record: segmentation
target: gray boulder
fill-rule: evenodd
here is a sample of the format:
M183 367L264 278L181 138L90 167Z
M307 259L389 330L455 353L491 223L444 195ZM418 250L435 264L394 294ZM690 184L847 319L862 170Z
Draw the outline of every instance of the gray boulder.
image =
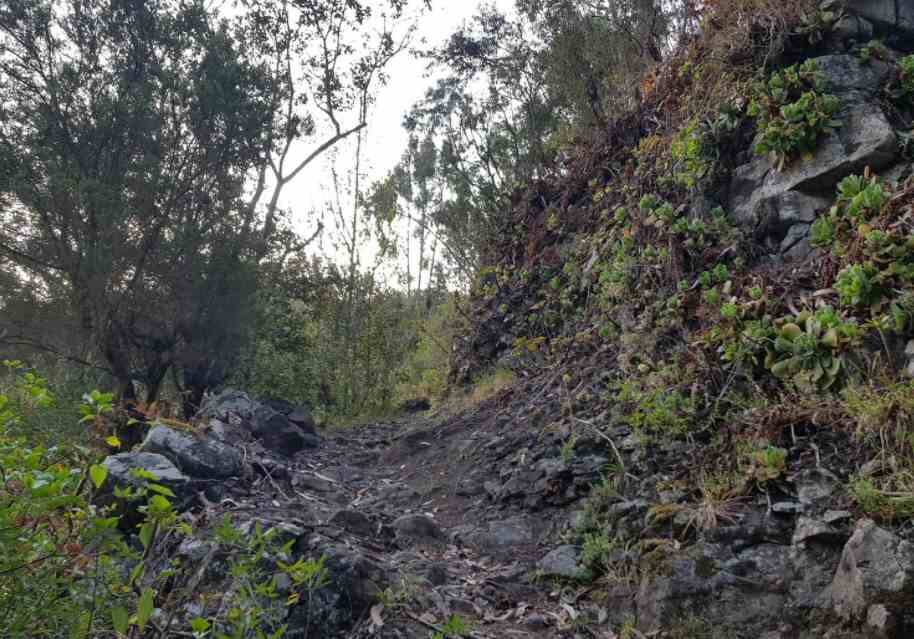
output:
M207 398L204 402L200 412L201 417L217 422L220 427L219 439L226 441L233 441L225 431L231 428L237 428L247 432L262 443L267 450L285 456L291 456L304 449L317 447L320 443L320 438L315 432L313 420L305 407L297 408L287 402L270 400L269 405L254 400L244 392L233 390L226 390L221 393ZM275 410L282 407L283 411Z
M372 536L376 531L376 526L367 515L359 511L346 509L342 509L334 513L329 519L329 523L353 534L365 537Z
M320 549L320 554L326 556L327 582L325 586L316 590L311 597L302 597L301 602L290 609L286 622L288 630L286 636L310 639L329 639L349 635L346 631L358 620L364 617L390 583L388 576L382 566L355 550L342 546L328 546Z
M430 518L426 516L418 514L408 514L400 517L393 522L392 526L396 532L398 539L403 539L407 538L422 541L437 541L442 540L446 537L436 522Z
M307 434L316 435L315 422L311 413L307 407L300 406L293 409L287 416L290 422L291 422Z
M639 627L645 634L673 626L697 609L702 611L701 618L711 627L719 629L721 638L741 636L737 629L752 628L755 637L777 629L787 602L784 586L790 572L788 548L779 544L761 544L735 554L716 544L700 543L658 565L657 576L645 575L636 597Z
M257 439L270 451L286 456L291 456L306 448L316 448L321 441L316 434L305 432L302 428L290 421L288 417L266 406L260 406L256 411L254 417L250 420L246 424L253 436Z
M889 610L909 610L914 593L914 545L877 525L873 520L860 520L844 548L840 562L830 588L831 598L834 610L841 617L847 619L863 619L872 605L883 605Z
M243 420L250 420L261 405L242 391L227 389L218 394L205 398L199 412L200 417L217 419L228 424L236 424Z
M139 477L134 473L139 469L155 475L154 483L167 487L175 494L176 498L171 500L178 510L185 510L195 499L193 482L165 457L159 454L144 452L131 452L110 456L102 463L108 472L108 478L93 499L94 503L99 506L112 508L113 514L119 517L119 529L129 532L145 520L145 516L139 509L145 504L145 499L127 500L115 496L114 488L143 489L153 480Z
M180 496L187 493L190 486L190 478L184 474L168 459L160 454L148 452L133 452L114 455L106 458L103 464L108 471L108 485L124 486L136 488L142 488L148 481L137 477L133 472L138 469L146 471L156 476L156 482L167 487Z
M508 558L516 554L516 547L531 545L535 543L538 537L533 521L526 517L520 516L504 520L490 522L480 529L475 529L466 536L466 542L486 553L498 558Z
M543 557L537 564L537 569L539 573L546 577L559 577L571 579L579 578L583 575L585 570L580 564L580 551L578 547L573 545L563 545L556 548Z
M139 448L143 452L161 454L168 458L184 473L192 477L207 479L222 479L238 475L242 467L241 454L235 449L217 440L181 433L165 426L160 425L153 428Z

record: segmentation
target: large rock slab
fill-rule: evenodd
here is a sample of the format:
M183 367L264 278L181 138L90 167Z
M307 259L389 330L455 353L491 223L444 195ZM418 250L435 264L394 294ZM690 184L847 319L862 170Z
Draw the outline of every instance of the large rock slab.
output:
M537 564L537 569L540 574L546 577L557 577L571 579L582 578L587 571L581 564L581 550L575 545L563 545L554 549L542 558Z
M879 526L872 520L861 520L844 548L839 565L830 588L834 611L844 619L862 619L866 617L868 609L874 605L886 606L889 610L909 611L914 597L914 545Z
M445 539L445 536L438 524L433 520L425 515L417 514L407 514L398 518L392 523L392 527L396 532L398 539L404 540L427 541L441 541Z
M241 420L248 420L252 418L257 410L261 405L244 392L228 389L220 393L205 398L198 415L204 418L214 418L227 423L236 424Z
M161 454L168 458L184 473L192 477L204 479L222 479L238 475L242 468L242 457L238 450L214 439L179 432L165 426L160 425L153 428L139 448L142 452Z
M320 548L320 554L326 557L327 576L325 585L309 596L302 597L301 602L290 609L286 622L288 630L286 636L304 639L330 639L349 635L346 631L358 620L363 618L378 600L379 596L391 584L387 573L381 565L357 550L341 545Z
M145 504L145 499L126 500L115 496L114 488L126 488L141 489L147 486L152 480L138 477L136 471L141 470L150 473L156 478L154 482L170 489L177 496L172 501L178 510L183 510L195 500L194 483L165 457L159 454L146 452L130 452L110 456L104 460L103 465L109 473L105 483L94 497L93 502L99 506L112 508L113 514L119 517L119 528L124 531L130 531L145 521L145 516L139 509Z

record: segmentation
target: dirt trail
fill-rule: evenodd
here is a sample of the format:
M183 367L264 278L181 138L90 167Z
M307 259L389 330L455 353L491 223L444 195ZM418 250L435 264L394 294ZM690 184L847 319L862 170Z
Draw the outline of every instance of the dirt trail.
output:
M544 543L557 512L534 521L515 508L496 502L484 486L486 479L500 485L499 462L516 451L491 430L493 424L478 418L479 412L444 422L422 418L388 423L365 425L326 434L322 447L298 461L291 483L326 490L316 499L337 504L340 509L329 513L328 521L349 528L352 543L374 549L378 561L394 569L400 578L382 598L386 606L361 621L349 637L427 637L454 613L467 621L475 637L559 637L575 635L560 631L572 619L568 607L578 599L578 592L549 588L555 584L536 577L536 563L549 549ZM413 537L397 528L408 515L422 515L440 527L441 537ZM360 517L348 513L367 515L372 525L369 535L359 535ZM314 496L305 491L296 491L313 504Z

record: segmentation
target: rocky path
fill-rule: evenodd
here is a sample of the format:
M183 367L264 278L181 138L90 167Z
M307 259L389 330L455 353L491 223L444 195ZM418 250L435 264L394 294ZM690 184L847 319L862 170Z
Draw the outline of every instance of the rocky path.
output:
M581 606L588 591L571 580L578 570L576 554L559 545L570 516L561 506L584 496L606 462L606 457L582 458L572 464L558 463L559 440L507 420L492 405L448 420L412 419L320 432L304 416L256 402L242 393L229 392L214 399L200 417L195 433L155 425L138 451L112 456L106 463L116 482L132 483L129 469L141 466L151 470L176 493L194 533L178 545L158 548L162 571L175 559L201 567L185 617L218 617L226 593L236 587L228 573L228 559L214 542L214 530L227 517L242 531L277 529L280 542L292 542L292 558L328 560L329 582L305 603L279 611L288 627L287 637L313 639L378 637L428 639L456 616L476 639L512 637L614 637L606 630L582 634L585 621L606 616ZM279 595L294 595L292 586L279 579Z
M339 636L356 637L427 637L455 614L467 623L474 637L571 637L581 591L564 587L541 573L537 563L549 551L542 542L557 524L547 518L533 519L496 502L485 486L485 477L491 477L489 490L500 487L498 467L488 453L497 443L480 423L465 418L448 426L421 419L361 426L327 434L322 447L298 459L289 474L294 494L273 493L273 500L284 508L311 510L326 527L310 541L315 550L334 541L376 563L386 585L374 583L365 587L382 589L381 604L368 607L354 628ZM576 569L573 556L565 570Z

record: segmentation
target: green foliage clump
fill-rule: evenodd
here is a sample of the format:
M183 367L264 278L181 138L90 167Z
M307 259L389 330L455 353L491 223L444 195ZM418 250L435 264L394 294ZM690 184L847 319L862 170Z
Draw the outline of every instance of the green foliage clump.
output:
M881 294L874 280L878 274L878 270L872 264L853 264L846 267L838 274L834 285L840 296L841 303L846 306L872 305L879 300Z
M835 204L826 215L821 216L813 223L811 231L811 244L816 247L827 248L840 253L846 244L854 238L859 231L861 225L866 223L878 215L888 200L888 195L880 182L874 177L869 179L863 176L852 175L843 179L838 186L838 197Z
M842 320L831 307L825 306L814 313L806 311L784 323L773 337L766 359L766 365L775 376L781 379L789 379L801 388L827 390L838 382L847 366L846 352L852 346L858 344L862 334L855 322Z
M909 55L898 60L898 81L896 90L894 92L894 97L908 104L914 104L914 55Z
M432 634L431 639L460 639L467 636L470 630L467 624L460 615L452 615L442 627L440 631L437 631Z
M152 618L157 607L174 623L187 623L193 637L278 638L284 633L285 605L272 603L279 598L273 573L287 573L297 593L285 603L294 606L305 592L309 596L326 583L325 559L283 563L274 559L290 555L291 543L279 548L274 530L263 531L259 525L244 533L228 517L212 531L220 556L228 563L234 586L220 614L186 621L172 616L198 593L181 591L200 567L172 559L169 568L155 575L150 569L155 551L194 532L190 525L180 519L174 506L175 494L149 471L133 470L134 486L112 486L107 467L95 462L89 449L72 445L49 447L33 444L13 432L28 419L40 419L43 411L53 409L56 397L41 376L24 370L18 362L4 362L13 380L4 384L0 393L0 609L3 613L3 636L13 639L56 639L60 637L141 636L157 631ZM73 412L82 414L81 424L96 424L113 411L112 394L92 391ZM122 519L125 508L139 512L140 520L127 536Z
M858 57L865 65L873 60L885 60L889 58L890 54L888 49L881 40L872 40L861 47L858 53Z
M904 472L894 473L877 481L871 478L857 478L850 485L851 496L861 509L869 515L888 521L894 521L914 518L914 469L910 469Z
M710 155L710 150L703 131L697 122L692 121L677 132L673 139L671 147L671 155L677 166L675 173L675 181L686 188L693 189L701 179L707 175L713 166L713 161Z
M397 400L403 400L422 397L433 400L440 399L447 389L447 376L450 368L455 336L459 327L457 307L457 300L452 296L444 303L436 307L426 319L417 321L419 337L415 349L408 354L398 372L400 380L396 387L395 393Z
M824 80L811 59L800 65L794 65L773 73L767 82L757 83L748 111L749 115L757 120L758 130L755 152L759 155L773 154L777 161L778 169L782 169L789 160L799 155L810 154L815 148L822 133L840 127L840 122L834 118L840 108L840 102L836 96L826 93Z
M622 383L618 390L617 400L623 407L623 418L636 431L647 437L652 435L671 436L681 436L686 434L692 424L696 410L692 399L684 396L678 391L665 386L663 382L656 386L641 379L634 378Z
M815 246L829 249L835 256L847 259L833 285L840 297L841 304L847 308L868 310L870 318L863 318L881 330L889 329L901 333L909 326L911 317L911 288L914 283L914 240L903 220L899 220L889 204L891 195L877 178L853 175L842 180L838 188L838 199L828 214L819 217L812 227L811 243Z
M881 469L872 475L856 477L850 487L851 495L859 506L870 516L892 521L914 517L914 382L908 381L881 383L871 379L866 383L848 387L843 394L843 408L856 424L856 435L864 442L876 450Z

